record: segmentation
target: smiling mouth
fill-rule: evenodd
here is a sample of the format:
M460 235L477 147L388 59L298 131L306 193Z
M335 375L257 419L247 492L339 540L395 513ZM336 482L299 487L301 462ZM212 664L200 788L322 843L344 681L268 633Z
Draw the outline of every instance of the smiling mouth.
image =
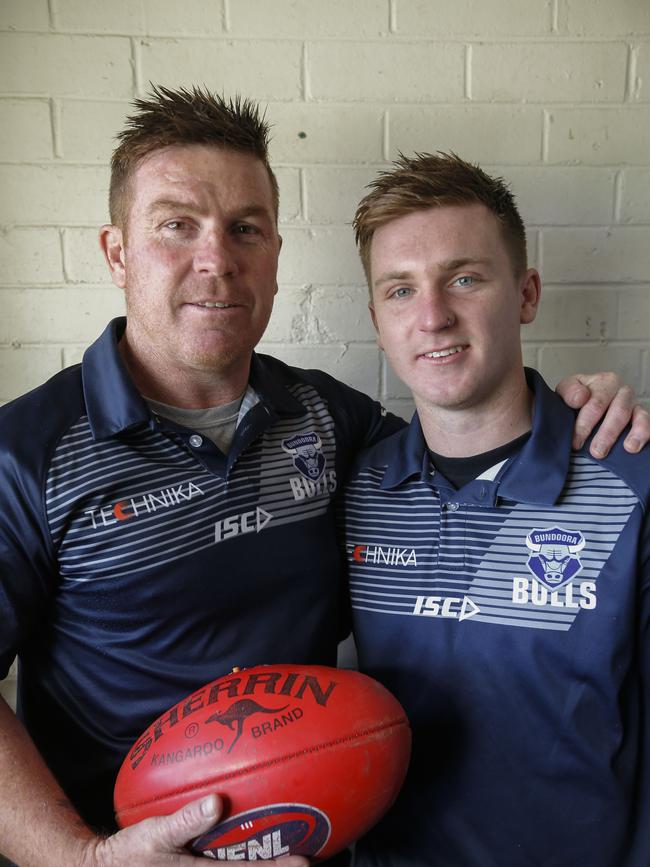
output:
M439 358L445 358L461 352L465 350L467 346L459 345L423 354L423 357L436 359Z
M226 309L236 307L240 305L232 304L226 302L214 301L206 301L204 302L192 302L194 307L195 306L207 309Z

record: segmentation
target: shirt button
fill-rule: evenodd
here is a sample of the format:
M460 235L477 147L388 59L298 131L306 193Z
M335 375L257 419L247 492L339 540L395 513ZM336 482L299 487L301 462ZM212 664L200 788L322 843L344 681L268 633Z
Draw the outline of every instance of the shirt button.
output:
M485 486L481 486L479 494L480 499L484 499L486 497L487 493L487 489Z
M190 436L189 440L189 444L194 448L199 448L202 444L203 440L201 436L195 434Z
M447 509L450 511L454 512L458 510L459 508L459 504L454 502L452 502L447 505Z

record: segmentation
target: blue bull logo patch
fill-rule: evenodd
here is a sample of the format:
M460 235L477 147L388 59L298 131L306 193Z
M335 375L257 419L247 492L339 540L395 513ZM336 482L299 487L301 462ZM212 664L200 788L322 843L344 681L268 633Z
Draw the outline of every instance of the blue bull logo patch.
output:
M555 527L547 529L533 529L526 538L526 544L531 553L527 563L528 568L538 581L551 590L557 589L569 583L583 568L578 553L585 547L585 540L582 534L577 531L566 530L560 527Z
M323 475L326 464L326 459L321 450L322 442L319 436L315 432L302 433L281 441L282 449L293 458L294 465L301 475L312 482L317 482Z

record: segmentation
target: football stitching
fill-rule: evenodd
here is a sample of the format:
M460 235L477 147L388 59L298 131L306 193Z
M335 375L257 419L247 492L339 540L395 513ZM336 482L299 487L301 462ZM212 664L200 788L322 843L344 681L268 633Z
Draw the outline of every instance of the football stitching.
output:
M120 810L119 816L123 816L143 805L155 803L204 786L249 774L274 765L282 764L295 758L317 752L327 748L355 740L361 737L378 733L393 728L401 726L408 726L408 721L404 716L376 727L354 732L345 737L326 742L294 752L278 758L247 766L239 771L223 772L217 776L203 780L198 785L181 787L171 790L163 795L150 798L145 801L140 801Z

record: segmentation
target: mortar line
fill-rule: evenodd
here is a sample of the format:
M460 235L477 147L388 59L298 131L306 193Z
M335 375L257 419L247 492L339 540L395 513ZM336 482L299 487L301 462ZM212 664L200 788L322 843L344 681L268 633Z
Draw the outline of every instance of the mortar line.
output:
M615 173L614 188L613 215L613 221L617 224L621 222L622 203L624 188L623 174L621 170L619 170Z
M551 33L556 36L559 32L559 0L552 0L551 13Z
M632 102L636 95L636 79L638 52L638 47L632 44L628 44L628 51L626 77L623 101L626 103Z
M396 0L389 0L388 9L388 17L389 33L397 33L397 15Z

